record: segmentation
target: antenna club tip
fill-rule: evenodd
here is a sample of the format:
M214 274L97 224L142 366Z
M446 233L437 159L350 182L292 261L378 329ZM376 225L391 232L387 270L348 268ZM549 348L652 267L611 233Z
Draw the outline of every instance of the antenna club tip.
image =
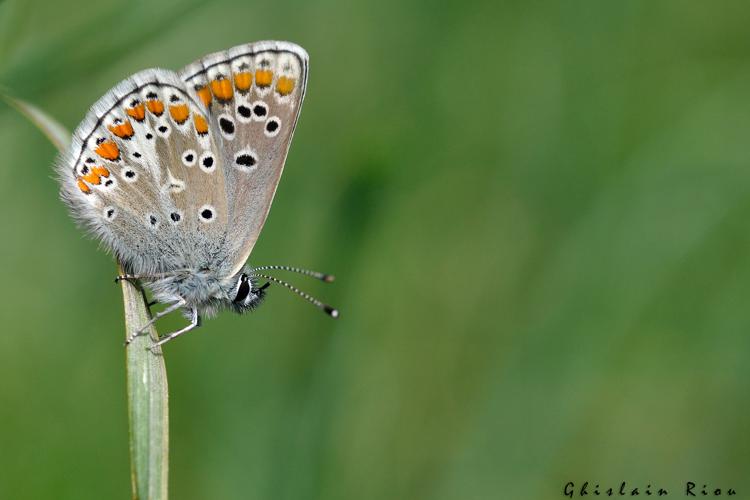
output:
M325 305L324 307L324 311L330 316L336 320L339 316L339 311L331 306Z
M333 275L324 275L323 277L323 281L329 283L334 282L335 280L335 276Z

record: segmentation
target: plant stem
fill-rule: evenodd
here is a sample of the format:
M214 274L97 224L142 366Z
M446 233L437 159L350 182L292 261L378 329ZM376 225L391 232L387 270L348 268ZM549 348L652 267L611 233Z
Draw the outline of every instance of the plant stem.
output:
M145 334L136 337L126 349L127 379L130 431L131 480L134 499L167 500L168 471L168 388L165 364L160 347L150 351L149 347L159 338L155 329L152 325ZM126 337L150 320L150 314L143 291L126 280L121 280L125 311Z
M160 348L155 348L153 353L149 348L159 337L153 326L148 329L148 334L137 337L126 349L126 368L130 437L132 499L142 500L166 500L168 488L168 390L165 364ZM0 90L0 96L38 127L61 153L69 147L71 135L69 131L46 113L29 103L9 96ZM151 319L145 296L142 290L126 280L122 280L125 320L125 335L137 330ZM123 274L119 265L117 274Z

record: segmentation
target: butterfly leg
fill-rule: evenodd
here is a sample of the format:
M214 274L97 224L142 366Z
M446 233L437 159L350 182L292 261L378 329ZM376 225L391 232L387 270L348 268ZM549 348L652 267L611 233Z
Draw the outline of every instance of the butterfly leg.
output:
M192 330L200 326L201 322L200 317L196 308L191 309L192 314L191 323L185 327L175 332L169 334L159 339L151 348L158 347L180 335L187 332Z
M136 337L140 335L148 328L152 325L159 319L164 316L182 307L185 303L185 299L179 299L179 300L162 311L157 313L144 325L139 329L133 333L126 339L125 344L126 346L132 342Z
M188 271L185 269L179 269L177 270L168 272L151 274L124 274L116 276L115 283L117 283L122 280L132 281L136 280L145 279L159 279L176 275Z

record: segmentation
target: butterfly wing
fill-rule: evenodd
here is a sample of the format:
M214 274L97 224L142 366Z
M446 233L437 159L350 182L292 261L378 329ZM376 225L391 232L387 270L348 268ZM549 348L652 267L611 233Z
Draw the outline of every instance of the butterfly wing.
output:
M131 273L146 274L184 269L210 269L222 277L231 276L240 269L249 256L267 216L281 174L304 95L307 76L307 54L298 46L284 42L261 42L210 55L186 67L179 75L164 69L143 70L120 83L97 102L74 133L70 151L57 163L62 195L76 218L115 255Z
M231 256L231 263L224 275L229 276L239 271L249 257L268 214L284 165L305 93L308 70L308 55L300 46L286 42L260 42L243 45L209 55L183 69L179 74L186 84L190 97L204 106L208 112L210 136L218 148L220 162L226 187L228 219L226 238L227 255Z
M201 102L190 96L183 81L173 72L161 69L141 71L122 82L96 103L74 133L71 149L58 163L57 170L62 187L61 194L76 218L116 256L130 272L150 274L203 265L220 254L224 245L228 217L224 181L218 165L218 146L209 133L207 111Z

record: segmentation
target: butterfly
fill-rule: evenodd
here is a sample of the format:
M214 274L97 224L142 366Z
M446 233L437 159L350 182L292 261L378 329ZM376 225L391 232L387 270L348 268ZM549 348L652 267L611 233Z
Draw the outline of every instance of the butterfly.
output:
M242 314L260 305L271 282L287 287L336 319L339 311L264 271L283 270L300 273L327 282L334 281L331 275L288 266L252 267L246 263L262 229L280 179L305 94L308 74L308 55L302 47L288 42L263 41L239 46L205 56L176 73L165 69L146 69L124 80L97 101L74 133L70 150L56 165L62 196L76 221L118 259L126 273L117 278L143 282L156 301L167 306L142 327L128 336L127 345L162 316L181 310L190 321L188 325L157 340L158 346L201 325L202 317L212 317L225 308Z

